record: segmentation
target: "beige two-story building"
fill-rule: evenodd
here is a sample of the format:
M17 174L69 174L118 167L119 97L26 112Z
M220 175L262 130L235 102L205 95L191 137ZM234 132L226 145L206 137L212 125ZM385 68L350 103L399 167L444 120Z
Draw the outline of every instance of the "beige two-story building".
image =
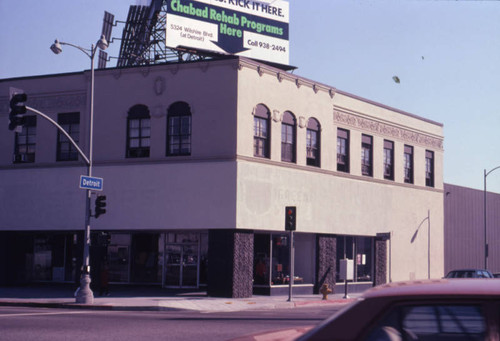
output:
M103 178L108 212L91 221L92 239L91 262L94 279L103 260L110 263L110 280L115 283L149 284L172 288L206 288L210 295L248 297L255 293L279 293L289 289L289 233L285 231L285 206L296 206L294 291L315 292L322 284L339 285L339 260L352 259L353 279L349 290L358 290L388 281L442 277L444 268L443 213L443 125L249 59L232 57L205 61L97 70L95 77L93 175ZM18 132L8 132L8 87L22 88L28 95L27 105L46 114L63 126L87 154L89 142L90 71L74 73L0 80L0 119L6 131L0 135L0 249L3 253L0 265L0 281L5 284L36 281L76 282L81 264L85 210L85 191L79 188L79 176L86 173L86 165L68 140L43 118L28 112L25 126Z

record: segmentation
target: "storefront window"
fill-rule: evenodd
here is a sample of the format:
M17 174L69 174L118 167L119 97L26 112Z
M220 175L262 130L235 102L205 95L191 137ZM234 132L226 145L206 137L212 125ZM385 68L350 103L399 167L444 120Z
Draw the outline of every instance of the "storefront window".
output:
M34 280L48 281L52 279L52 247L49 240L49 237L40 237L34 239L34 247L33 266L34 270L33 272Z
M278 235L272 234L272 255L273 253L272 262L272 285L287 284L289 283L289 277L290 273L289 264L290 260L289 253L289 239L288 235Z
M340 267L340 259L353 259L354 272L354 282L364 282L373 280L373 238L368 237L337 236L337 272L336 276L337 282L341 282L338 270Z
M69 234L52 234L50 235L38 235L33 240L33 254L27 257L27 265L31 264L28 268L32 267L32 272L33 280L38 281L49 281L58 282L73 281L75 274L72 253L73 235Z
M270 254L270 235L260 234L256 234L254 238L254 285L269 285L270 283L269 277L270 261L269 252Z
M290 271L289 266L290 262L289 239L289 234L256 234L254 238L254 285L258 286L281 285L288 285L290 277ZM314 283L315 256L315 239L313 235L294 233L295 249L295 257L294 284Z
M158 276L158 254L159 250L158 245L159 234L134 234L132 237L132 254L133 258L132 269L132 282L153 283L160 283L161 277Z
M109 282L129 282L130 253L131 239L131 234L111 234L111 239L110 244L108 247L109 271Z
M356 250L356 254L355 263L357 279L358 282L365 281L373 281L372 272L372 238L360 237L356 237L356 244L355 242Z

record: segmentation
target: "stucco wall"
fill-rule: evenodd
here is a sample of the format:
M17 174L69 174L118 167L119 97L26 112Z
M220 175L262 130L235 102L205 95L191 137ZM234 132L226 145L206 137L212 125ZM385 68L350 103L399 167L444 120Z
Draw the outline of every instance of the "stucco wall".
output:
M428 258L432 259L430 269L431 277L438 278L443 275L443 236L442 125L365 100L289 75L283 76L276 70L257 67L251 63L242 63L239 74L238 127L238 152L237 228L248 229L284 231L284 206L297 206L297 231L314 233L374 236L378 233L392 232L392 249L386 256L390 258L392 280L403 280L428 277ZM271 153L268 159L253 157L253 108L258 104L265 104L271 112ZM297 117L297 163L281 162L281 116L285 110L291 112ZM321 167L306 166L306 133L307 119L315 117L321 123ZM350 130L350 146L351 172L347 174L336 171L336 133L339 126ZM374 136L373 153L373 177L361 176L361 134ZM383 139L395 141L395 181L383 179ZM414 147L414 184L405 184L403 177L403 151L405 143ZM435 187L425 187L425 153L426 149L435 152ZM427 220L431 220L431 243L428 249ZM411 240L418 228L418 236Z

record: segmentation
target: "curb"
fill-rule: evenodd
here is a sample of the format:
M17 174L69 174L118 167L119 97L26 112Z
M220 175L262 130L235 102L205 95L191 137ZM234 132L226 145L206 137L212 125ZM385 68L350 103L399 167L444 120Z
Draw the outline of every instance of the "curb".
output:
M103 304L85 304L69 302L52 302L0 301L0 306L47 308L70 309L92 310L111 311L188 311L211 312L228 312L252 310L292 309L302 307L332 305L342 305L349 304L357 299L352 298L347 299L315 300L308 301L276 302L258 302L252 301L246 305L233 305L232 303L225 308L215 308L208 309L202 306L192 308L182 307L182 302L176 306L163 305L160 300L157 305L129 305Z
M7 302L3 301L5 302L0 302L0 306L24 307L47 308L70 309L94 310L109 311L173 311L190 310L188 309L183 309L166 307L158 306L128 306L106 305L96 305L94 304L90 305L74 303L61 303L39 302Z

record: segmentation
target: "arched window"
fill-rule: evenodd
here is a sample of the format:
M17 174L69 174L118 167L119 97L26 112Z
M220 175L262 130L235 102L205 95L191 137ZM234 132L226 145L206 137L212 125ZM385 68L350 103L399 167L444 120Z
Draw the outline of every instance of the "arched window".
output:
M306 137L307 139L306 143L307 149L307 165L311 166L320 167L320 125L318 121L314 118L309 118L307 126L307 133Z
M150 153L150 139L151 135L150 114L148 107L139 103L129 109L127 123L127 143L126 158L134 158L149 157Z
M191 132L192 128L191 111L190 106L185 102L175 102L168 108L167 129L167 156L191 155Z
M285 162L296 162L296 119L294 115L290 112L286 111L283 116L281 134L281 160Z
M259 157L270 158L270 153L270 114L269 109L260 103L255 109L254 116L254 156Z

